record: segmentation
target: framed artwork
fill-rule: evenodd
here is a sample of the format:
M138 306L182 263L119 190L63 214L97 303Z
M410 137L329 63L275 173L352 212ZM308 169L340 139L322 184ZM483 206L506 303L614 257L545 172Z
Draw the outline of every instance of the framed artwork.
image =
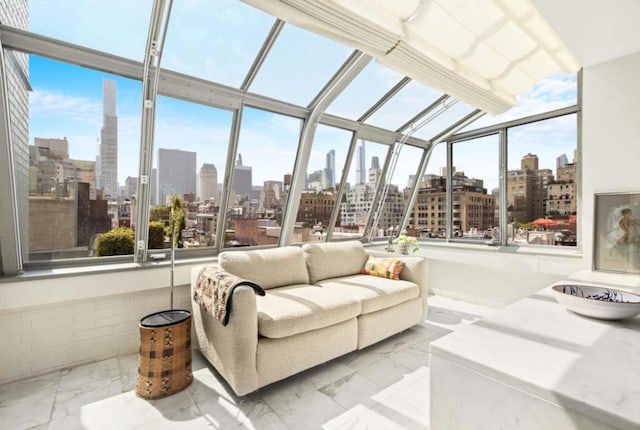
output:
M595 228L593 270L640 274L640 193L603 193L595 195L595 211L594 224Z

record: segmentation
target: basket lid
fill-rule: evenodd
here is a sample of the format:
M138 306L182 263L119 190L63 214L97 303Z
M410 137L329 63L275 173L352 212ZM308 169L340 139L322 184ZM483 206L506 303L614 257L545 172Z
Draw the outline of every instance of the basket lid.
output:
M168 326L172 325L177 324L186 320L191 316L191 312L187 310L166 310L151 314L146 316L141 319L140 324L143 327L159 327Z

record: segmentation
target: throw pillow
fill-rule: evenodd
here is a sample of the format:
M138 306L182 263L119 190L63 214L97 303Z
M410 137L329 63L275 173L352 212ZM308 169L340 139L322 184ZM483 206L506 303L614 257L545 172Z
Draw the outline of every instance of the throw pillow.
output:
M374 276L382 277L390 279L399 280L399 276L404 266L404 263L397 259L391 258L386 258L369 256L369 257L361 273Z

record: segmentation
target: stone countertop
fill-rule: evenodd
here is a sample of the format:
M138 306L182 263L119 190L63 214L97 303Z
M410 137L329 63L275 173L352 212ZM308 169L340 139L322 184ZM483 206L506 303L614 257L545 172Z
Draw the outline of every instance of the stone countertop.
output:
M605 321L584 317L571 312L556 302L550 286L497 312L488 317L434 342L430 346L429 352L541 398L617 427L640 429L640 316L622 321ZM557 283L578 283L572 280Z

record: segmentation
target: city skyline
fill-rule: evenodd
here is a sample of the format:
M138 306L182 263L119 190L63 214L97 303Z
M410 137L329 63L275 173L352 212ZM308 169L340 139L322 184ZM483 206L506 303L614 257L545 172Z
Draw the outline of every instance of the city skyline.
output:
M102 118L102 79L113 79L118 89L117 109L118 125L118 183L122 187L127 176L138 176L141 93L141 82L31 56L30 77L34 91L30 95L31 118L29 144L35 137L50 138L69 138L70 156L75 159L94 160L97 154ZM156 121L155 148L181 149L197 153L197 164L209 163L218 166L218 176L223 178L231 123L231 112L159 96ZM301 121L246 107L240 135L240 151L244 154L245 164L253 167L254 186L270 180L281 180L284 174L292 172ZM543 164L552 167L559 153L570 153L575 146L575 116L571 116L536 125L528 130L510 132L510 139L524 147L533 145ZM575 76L558 75L539 83L528 93L521 97L517 106L499 117L484 117L477 121L474 127L540 111L543 107L554 108L573 103L575 96ZM307 172L326 168L326 155L329 150L336 150L336 182L340 180L351 133L320 124L317 131ZM454 163L471 176L484 178L489 189L497 185L497 145L489 150L480 148L472 153L455 155ZM410 174L415 174L418 160L413 157L405 157L396 169L404 174L395 183L404 188ZM440 144L434 150L426 173L436 173L446 165L445 145ZM353 184L358 183L356 176L357 156L355 156L347 180ZM516 165L520 162L511 155L520 151L509 151L509 166ZM374 142L366 142L367 152L370 147L383 146ZM403 115L410 117L416 112L407 108ZM381 164L386 156L385 151L378 151Z

